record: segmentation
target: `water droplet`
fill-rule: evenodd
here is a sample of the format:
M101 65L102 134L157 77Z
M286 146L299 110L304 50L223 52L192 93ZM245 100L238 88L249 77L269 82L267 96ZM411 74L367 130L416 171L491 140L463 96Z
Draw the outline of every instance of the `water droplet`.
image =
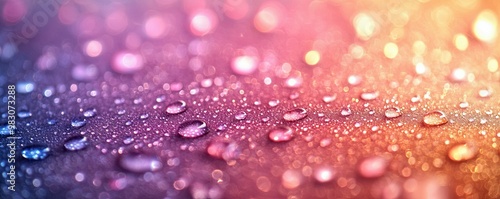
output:
M228 141L226 140L215 140L210 142L207 148L207 153L211 156L215 158L222 159L226 161L236 160L239 156L241 152L241 151L237 143Z
M346 117L347 116L351 115L352 113L351 109L349 108L351 107L345 107L347 108L342 108L341 111L341 115Z
M246 112L242 111L240 112L239 112L235 115L235 119L238 120L244 120L246 118L247 114Z
M402 114L399 108L395 107L390 107L392 108L387 108L385 111L385 116L388 118L395 118L401 116Z
M88 118L93 117L96 115L97 111L95 108L91 108L93 109L89 109L85 111L84 111L83 115Z
M281 102L278 100L272 100L268 102L269 106L274 107L275 107Z
M30 111L24 110L22 110L18 112L17 115L19 118L24 119L22 118L27 118L32 116L32 113Z
M481 89L478 94L479 94L479 97L483 98L487 98L491 96L491 91L488 89Z
M307 115L307 110L303 108L298 108L296 109L290 110L286 112L285 113L283 117L284 120L287 121L295 121L300 120L306 117Z
M285 83L285 87L290 88L298 88L302 85L303 81L304 80L300 77L288 77L290 78L286 79Z
M10 135L10 131L11 132L9 128L9 125L4 125L0 126L0 135Z
M71 126L74 127L78 128L82 127L86 124L86 120L83 118L78 117L71 120Z
M270 140L276 142L284 142L289 141L295 137L293 136L295 136L293 131L292 128L285 126L281 126L275 128L270 131L269 131L268 135Z
M467 102L461 102L459 105L459 107L464 109L469 107L469 103Z
M139 153L128 153L130 154L125 154L120 157L119 160L119 165L124 169L133 172L141 173L153 171L157 171L163 167L163 165L160 160L156 155L152 155Z
M30 160L42 160L46 158L49 154L50 153L50 149L48 146L44 145L35 145L24 148L22 151L22 157L23 157Z
M376 99L379 95L379 92L363 92L365 93L361 93L361 96L360 94L361 99L365 100L369 101L367 100L372 100Z
M331 182L334 178L337 172L330 167L328 166L324 166L316 169L315 168L314 175L314 179L319 182L322 183L324 183Z
M454 82L463 82L467 80L467 73L464 69L460 68L456 68L455 70L454 68L450 75L450 80Z
M72 137L65 141L64 146L66 150L73 151L81 150L86 148L89 144L87 137L81 136L80 135Z
M187 110L187 104L186 102L182 100L179 100L172 103L167 106L166 111L167 113L172 115L177 114L179 114Z
M387 160L382 157L376 156L372 157L370 157L365 159L359 164L358 168L358 172L362 177L369 178L375 178L380 177L384 175L388 166L388 164Z
M145 113L145 114L140 115L140 119L143 120L147 119L148 117L149 119L149 114Z
M190 120L192 121L187 121L180 124L178 128L178 132L177 133L181 136L187 138L194 138L199 137L208 133L208 128L205 122L198 120Z
M355 75L350 75L348 78L348 83L353 86L355 86L361 84L362 78L361 76Z
M322 102L329 103L330 103L336 100L337 95L335 94L334 95L324 96L323 96L322 100L324 101Z
M51 125L55 125L58 121L55 119L48 119L47 122L47 124Z
M128 137L124 139L123 142L123 143L127 145L132 143L134 140L134 138L132 137Z
M16 92L19 93L25 94L30 93L35 89L35 84L32 82L18 82L16 85Z
M446 117L445 113L444 113L440 111L433 111L428 113L424 116L423 121L426 125L433 126L442 125L447 123L448 121L447 117Z
M478 148L475 144L471 142L469 142L465 143L456 145L451 148L450 149L448 153L448 157L452 160L457 162L469 160L475 157L478 153Z

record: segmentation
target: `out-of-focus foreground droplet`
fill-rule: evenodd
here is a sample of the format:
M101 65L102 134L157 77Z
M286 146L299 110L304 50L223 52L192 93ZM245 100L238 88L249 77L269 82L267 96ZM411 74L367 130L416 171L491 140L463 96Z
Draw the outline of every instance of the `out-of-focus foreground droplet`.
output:
M263 3L263 4L258 11L254 18L254 27L260 32L264 33L268 33L273 31L280 26L283 20L285 8L281 4L277 2L269 1L270 2Z
M378 30L379 29L379 25L373 18L373 17L366 13L359 13L354 17L353 21L353 25L356 32L358 38L362 40L367 40L371 38Z
M433 111L424 115L423 121L426 125L431 126L436 126L445 124L449 121L448 120L446 116L445 113L444 113L440 111Z
M126 74L130 74L138 71L142 69L143 68L144 60L142 56L142 55L130 52L120 52L115 55L113 60L112 67L114 71L119 73Z
M211 10L207 9L201 9L203 10L196 11L193 13L191 18L190 25L190 29L191 33L197 36L203 36L211 32L216 28L218 24L218 20L215 13Z
M459 162L460 161L464 161L469 160L473 158L478 154L478 150L477 146L473 143L468 142L468 143L456 145L451 148L448 153L448 156L451 160Z
M481 12L480 12L475 20L473 24L472 30L477 39L481 41L489 43L493 43L496 39L498 35L498 31L497 28L498 24L497 17L493 11L489 10L485 10Z
M305 55L304 60L308 65L313 66L317 64L320 60L320 53L318 51L312 50L310 51L308 51Z
M240 56L233 58L233 59L231 63L231 68L236 74L243 75L249 75L253 73L257 70L258 66L258 60L256 57L252 56Z

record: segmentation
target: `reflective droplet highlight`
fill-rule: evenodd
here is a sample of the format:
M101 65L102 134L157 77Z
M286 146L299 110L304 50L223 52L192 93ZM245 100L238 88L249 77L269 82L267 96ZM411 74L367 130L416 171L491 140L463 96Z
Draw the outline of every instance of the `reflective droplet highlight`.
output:
M380 177L384 175L388 166L388 164L387 160L382 157L376 156L372 157L370 157L365 159L359 164L358 168L358 172L360 176L367 178L375 178Z
M65 141L64 146L66 150L73 151L82 150L86 148L89 144L87 137L82 136L78 135L80 136L76 136L72 137Z
M445 113L444 113L440 111L433 111L424 115L423 122L427 125L432 126L436 126L445 124L449 121L448 120L446 116Z
M208 133L208 128L205 122L198 120L190 120L192 121L187 121L182 123L179 125L177 133L181 136L187 138L194 138L199 137Z
M448 156L451 160L459 162L462 161L464 161L472 159L478 154L478 148L475 144L471 142L466 142L468 143L460 144L456 145L451 148L450 149L448 152Z
M298 108L296 109L290 110L284 113L283 118L285 121L295 121L300 120L306 117L307 115L307 110L303 108Z
M37 145L33 145L35 146L30 146L23 149L22 152L22 157L26 159L33 160L42 160L46 158L49 154L50 152L50 148L47 146Z
M187 104L186 102L182 100L178 100L168 105L166 109L166 113L173 115L175 114L179 114L187 110Z
M395 107L390 107L392 108L387 108L384 113L387 118L395 118L401 116L402 114L399 108Z
M75 118L71 120L71 126L77 128L82 127L86 124L86 120L83 118Z

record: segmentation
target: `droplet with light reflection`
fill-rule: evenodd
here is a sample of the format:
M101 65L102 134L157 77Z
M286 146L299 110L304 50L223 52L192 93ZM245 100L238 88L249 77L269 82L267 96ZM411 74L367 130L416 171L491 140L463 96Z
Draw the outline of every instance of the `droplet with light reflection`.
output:
M459 162L469 160L473 158L477 155L479 151L477 146L473 143L472 142L469 142L465 143L456 145L449 149L448 153L448 157L453 161Z
M307 115L307 110L303 108L298 108L296 109L290 110L284 113L283 118L285 121L297 121L302 119L306 117Z
M448 121L446 114L441 111L433 111L424 115L423 121L424 123L425 124L429 126L436 126L446 124Z
M269 139L274 142L285 142L289 141L295 137L293 136L295 136L293 131L292 128L285 126L281 126L274 128L269 131L268 134Z
M369 157L361 161L361 162L358 166L358 172L360 176L367 178L377 178L383 176L386 172L388 166L388 162L385 158L378 156L372 156L374 157Z

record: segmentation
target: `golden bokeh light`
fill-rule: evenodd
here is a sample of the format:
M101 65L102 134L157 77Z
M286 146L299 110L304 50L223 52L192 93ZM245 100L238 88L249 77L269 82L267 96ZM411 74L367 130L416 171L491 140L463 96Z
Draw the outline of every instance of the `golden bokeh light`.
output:
M468 38L463 34L458 34L454 36L454 38L453 42L456 48L461 51L465 51L468 48L469 44Z
M398 55L399 49L396 43L388 42L384 47L384 54L387 58L392 59L393 59Z
M498 33L498 32L497 28L498 24L497 18L494 12L490 10L484 10L478 15L473 24L473 32L477 39L484 42L491 43L495 41L497 37Z
M305 55L304 59L306 63L307 64L311 66L317 65L320 60L320 53L318 51L312 50L310 51L308 51Z

